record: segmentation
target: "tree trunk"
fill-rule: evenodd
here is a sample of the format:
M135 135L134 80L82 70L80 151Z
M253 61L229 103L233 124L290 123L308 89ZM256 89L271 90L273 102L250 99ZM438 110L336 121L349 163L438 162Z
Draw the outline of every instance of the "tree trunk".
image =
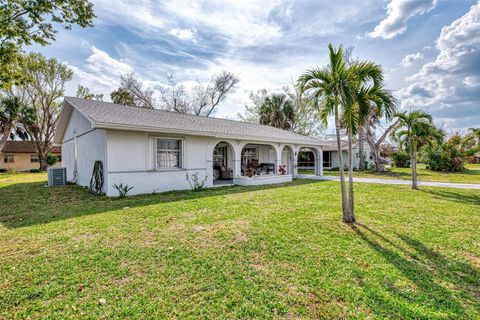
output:
M380 147L390 132L395 129L398 124L399 120L398 119L391 124L377 141L375 141L375 134L370 125L367 125L365 129L366 129L365 135L367 142L369 145L371 150L370 150L374 163L376 171L381 172L386 172L386 167L381 156L380 152Z
M354 213L354 197L353 176L353 155L352 138L352 134L351 129L348 129L348 147L349 151L348 152L349 170L348 174L349 178L349 193L348 200L349 214L348 221L343 220L345 221L343 222L353 223L356 221Z
M358 129L358 135L359 141L358 139L359 151L359 162L360 160L359 166L359 170L365 170L365 154L364 150L365 136L364 127L362 126L361 125Z
M11 125L7 124L5 124L4 131L3 129L2 135L0 139L0 153L2 153L5 146L6 142L8 139L10 135L11 129L12 128Z
M412 176L412 189L418 189L417 185L417 181L416 162L416 151L414 145L413 147L413 143L410 143L410 156L411 160Z
M336 104L335 109L335 124L337 140L337 147L339 164L340 184L341 188L342 204L343 222L348 222L349 218L349 212L347 204L347 197L345 185L344 167L342 151L341 143L340 130L340 126L338 114L338 107Z
M39 163L40 165L39 167L40 171L46 171L48 168L47 158L50 150L49 146L49 142L35 141L35 143L39 159Z

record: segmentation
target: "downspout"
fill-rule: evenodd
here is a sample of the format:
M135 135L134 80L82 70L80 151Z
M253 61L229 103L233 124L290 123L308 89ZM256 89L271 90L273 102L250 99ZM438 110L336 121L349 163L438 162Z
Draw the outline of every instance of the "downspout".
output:
M74 162L73 177L72 181L73 183L77 183L78 179L78 155L77 138L76 131L74 131Z

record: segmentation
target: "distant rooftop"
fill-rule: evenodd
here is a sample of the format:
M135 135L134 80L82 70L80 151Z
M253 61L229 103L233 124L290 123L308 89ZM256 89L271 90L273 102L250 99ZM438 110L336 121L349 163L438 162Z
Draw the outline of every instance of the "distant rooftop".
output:
M37 153L34 142L32 141L6 141L3 151L3 153ZM53 146L51 152L56 153L61 153L61 147L57 146Z

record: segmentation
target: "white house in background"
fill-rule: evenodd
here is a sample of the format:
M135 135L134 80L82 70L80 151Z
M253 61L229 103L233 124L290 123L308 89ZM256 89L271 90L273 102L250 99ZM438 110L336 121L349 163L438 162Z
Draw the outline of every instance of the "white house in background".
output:
M323 166L325 169L338 168L339 166L338 154L336 141L332 142L324 142L323 151ZM360 164L360 155L358 143L353 143L353 167L357 169ZM370 150L369 144L365 142L364 145L365 162L367 162L367 166L374 162ZM346 142L342 144L342 153L345 167L348 165L348 146Z
M327 136L319 138L322 143L322 165L323 169L329 169L338 168L339 164L337 146L336 138L332 138L332 136ZM298 169L313 169L315 156L311 151L301 152L298 161ZM360 151L357 141L353 145L353 166L355 169L359 168L360 162ZM365 162L367 162L367 166L374 162L370 150L369 144L365 142L364 147ZM342 140L342 153L345 167L348 165L348 147L347 142Z
M104 168L104 191L107 196L115 196L119 194L112 185L122 183L133 187L129 194L137 194L187 189L191 188L185 176L198 173L199 178L206 181L206 187L231 183L241 185L254 185L280 183L291 181L297 174L298 152L309 151L314 155L313 167L316 175L323 175L323 143L316 139L268 126L253 124L230 120L189 115L154 109L124 106L111 103L70 97L66 97L58 123L54 143L62 145L62 164L67 170L67 179L83 186L89 185L95 161L102 161Z

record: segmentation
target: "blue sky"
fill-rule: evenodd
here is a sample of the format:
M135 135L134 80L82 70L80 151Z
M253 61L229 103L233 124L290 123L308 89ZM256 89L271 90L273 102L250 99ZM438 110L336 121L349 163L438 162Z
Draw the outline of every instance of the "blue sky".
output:
M352 47L354 56L375 61L383 66L387 76L387 87L394 91L403 108L422 108L430 112L448 131L480 126L480 2L467 0L408 0L300 1L198 1L194 0L151 1L106 0L93 2L96 15L94 28L60 31L56 42L49 46L35 49L66 63L75 71L75 79L67 86L67 95L74 95L77 85L82 84L108 97L110 92L117 87L120 73L134 72L147 85L155 89L166 82L169 75L188 86L199 80L206 80L213 74L223 70L234 72L241 80L238 89L219 109L215 116L233 118L243 111L250 92L265 88L275 91L284 85L288 85L306 69L327 63L327 43Z

